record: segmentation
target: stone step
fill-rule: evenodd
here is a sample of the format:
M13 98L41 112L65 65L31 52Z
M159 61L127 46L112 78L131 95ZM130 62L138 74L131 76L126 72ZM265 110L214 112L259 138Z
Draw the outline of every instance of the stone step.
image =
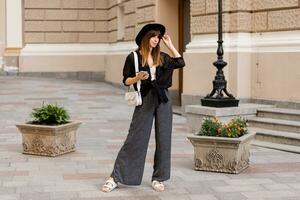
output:
M5 73L1 65L0 66L0 76L4 76L5 74ZM0 62L0 64L1 64L1 63Z
M181 106L172 105L174 106L172 106L173 114L179 115L183 115Z
M300 122L294 121L285 120L268 118L254 117L249 117L248 120L249 127L251 127L267 129L279 131L290 132L299 133L300 135Z
M300 123L300 110L296 109L275 108L274 108L259 108L257 111L257 116L260 117L278 119L295 121L299 121Z
M300 147L295 146L291 145L281 144L276 144L276 143L260 141L256 140L252 140L251 145L253 145L267 148L279 150L284 151L295 153L296 153L300 154Z
M300 147L300 134L296 133L280 131L271 130L267 129L257 128L249 128L250 131L256 132L256 134L255 139L260 141L276 143L277 144L282 144L291 145L295 146Z

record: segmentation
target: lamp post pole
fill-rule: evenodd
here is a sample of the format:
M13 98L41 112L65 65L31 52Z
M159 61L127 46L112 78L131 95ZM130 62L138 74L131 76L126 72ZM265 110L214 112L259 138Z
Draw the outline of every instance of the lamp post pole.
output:
M214 80L213 81L213 89L210 94L209 94L201 100L201 105L205 106L214 107L237 107L238 105L239 100L235 99L232 94L230 94L227 90L227 82L224 75L223 70L223 69L227 64L228 63L223 60L224 51L223 50L223 40L222 19L222 0L218 0L218 37L217 60L213 64L217 69L216 75ZM227 96L228 97L224 96L223 91Z

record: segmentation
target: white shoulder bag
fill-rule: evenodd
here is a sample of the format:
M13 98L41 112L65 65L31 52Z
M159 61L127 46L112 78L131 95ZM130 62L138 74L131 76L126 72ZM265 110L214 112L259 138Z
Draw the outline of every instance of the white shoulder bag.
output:
M137 90L139 91L135 91L129 92L130 86L128 88L128 92L125 93L125 99L128 103L129 106L137 106L142 105L142 99L140 91L141 86L141 82L140 79L137 83ZM134 58L134 62L136 75L139 71L138 62L138 57L136 52L134 51L133 50Z

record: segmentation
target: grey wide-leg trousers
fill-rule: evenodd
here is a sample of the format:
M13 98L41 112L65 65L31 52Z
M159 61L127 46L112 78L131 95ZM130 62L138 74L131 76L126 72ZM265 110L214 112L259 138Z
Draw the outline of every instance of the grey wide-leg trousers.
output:
M145 160L147 152L153 121L155 118L155 133L156 147L154 161L152 180L163 181L170 179L171 157L171 144L172 122L172 108L170 96L166 89L166 94L169 100L167 103L158 103L157 93L152 88L143 99L143 104L135 108L130 126L128 135L123 145L118 154L111 177L117 182L128 185L140 185L142 180L144 170Z

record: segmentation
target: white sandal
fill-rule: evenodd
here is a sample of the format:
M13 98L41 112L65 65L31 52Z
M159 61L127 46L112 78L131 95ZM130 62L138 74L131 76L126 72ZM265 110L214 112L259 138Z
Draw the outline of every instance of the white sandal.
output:
M164 191L165 188L163 183L155 180L153 181L152 182L152 187L155 191L160 192Z
M105 183L102 188L102 191L105 192L110 192L115 189L118 185L117 184L113 179L114 178L109 178Z

